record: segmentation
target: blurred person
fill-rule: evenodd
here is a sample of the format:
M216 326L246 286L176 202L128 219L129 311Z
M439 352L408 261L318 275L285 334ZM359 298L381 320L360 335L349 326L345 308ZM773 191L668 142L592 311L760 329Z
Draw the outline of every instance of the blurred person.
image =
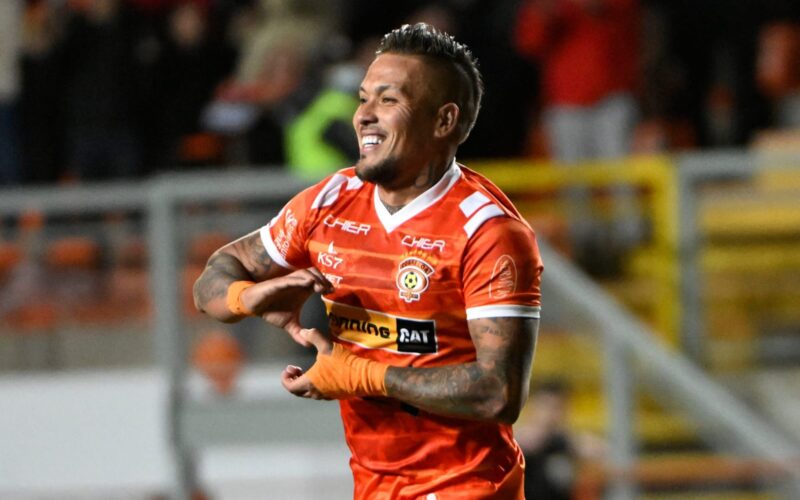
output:
M20 92L20 64L22 43L20 26L22 22L22 3L16 0L0 2L0 185L17 183L21 180L18 117L18 100Z
M186 147L193 137L199 137L204 131L200 118L202 110L212 98L216 87L232 69L233 51L221 41L212 39L209 33L208 9L194 0L183 0L171 9L167 16L167 32L155 65L155 103L153 107L154 125L157 130L158 152L155 160L159 167L173 167L192 162L187 156Z
M234 24L235 37L240 41L240 55L231 77L220 86L213 101L204 112L203 121L206 126L217 132L244 139L246 157L238 160L253 163L279 165L284 163L286 156L281 119L272 112L273 107L280 104L298 90L307 76L310 64L315 60L323 47L336 32L337 18L335 3L328 0L260 0L252 11L244 11L253 19L239 19Z
M304 54L308 54L318 49L328 35L336 31L336 18L334 8L335 2L323 0L260 0L261 12L261 22L246 35L245 43L236 73L236 81L247 84L269 76L269 68L265 63L270 61L273 53L287 47Z
M359 85L374 55L373 51L377 41L370 38L354 49L346 47L350 42L342 39L331 58L338 59L336 52L352 52L349 57L328 64L321 62L309 71L303 81L291 95L275 106L274 112L283 128L285 158L290 171L302 177L314 181L334 172L343 165L355 162L359 158L358 145L352 131L352 117L358 105L357 96Z
M299 344L318 349L316 362L308 371L289 365L282 374L283 387L297 396L318 399L339 399L355 484L354 498L437 498L455 494L470 498L523 498L523 457L510 429L525 402L539 320L541 263L533 232L506 197L489 180L455 162L455 154L475 123L483 91L480 74L467 47L426 24L406 25L385 35L361 85L353 123L361 152L355 167L343 169L295 196L268 225L215 251L194 289L196 307L220 321L234 322L252 314L286 330ZM297 310L314 290L324 295L331 336L300 326Z
M601 459L606 453L606 444L602 439L588 434L577 433L569 428L569 390L565 384L554 379L537 385L532 394L529 415L519 421L515 429L515 434L525 457L526 466L525 475L525 498L540 500L568 500L574 498L578 464L580 460Z
M642 32L648 35L642 38L641 55L641 79L642 83L639 95L640 112L640 121L636 126L631 139L631 153L635 155L652 155L691 149L697 146L697 131L680 109L687 105L681 95L687 84L687 76L686 71L670 44L671 32L674 28L670 17L671 9L662 3L655 2L647 5L642 17ZM730 102L723 91L714 99L712 109L721 112L717 121L722 126L729 124L726 105Z
M781 21L768 23L760 29L756 62L756 79L759 89L769 100L773 109L773 117L772 121L777 128L782 129L800 128L800 23L796 22Z
M521 54L533 58L541 64L544 107L544 120L555 159L560 162L571 163L593 159L614 159L628 154L630 137L637 115L637 107L634 95L638 77L639 9L638 0L527 0L521 5L515 28L515 45Z
M135 124L135 110L137 61L133 54L134 38L125 17L121 0L84 0L69 3L68 18L61 50L64 69L64 115L66 131L66 148L67 162L72 174L81 180L91 180L135 176L141 165L141 147Z
M20 115L21 143L24 177L24 181L30 183L47 183L56 181L64 174L63 161L63 126L61 112L61 91L63 83L60 72L58 42L61 35L60 12L49 0L37 0L26 4L23 25L22 81L20 100Z
M529 136L527 126L530 121L531 110L537 101L538 77L537 68L515 50L510 32L517 15L520 0L497 0L490 2L445 2L453 21L464 40L473 50L479 59L487 88L494 89L484 96L482 119L471 133L470 141L460 149L462 158L487 158L518 157L525 154Z
M516 47L521 54L539 61L542 81L543 124L554 161L568 166L583 161L602 159L609 160L622 158L630 152L632 133L637 121L638 111L634 94L638 83L639 29L640 14L638 0L526 0L520 7L514 33ZM641 240L643 230L641 222L636 215L632 189L620 186L615 188L615 224L609 232L593 219L590 207L590 193L584 189L571 189L566 193L572 226L572 239L578 253L578 259L587 270L602 273L614 272L613 255L596 260L599 251L616 247L627 248ZM610 233L612 241L595 241L606 238Z

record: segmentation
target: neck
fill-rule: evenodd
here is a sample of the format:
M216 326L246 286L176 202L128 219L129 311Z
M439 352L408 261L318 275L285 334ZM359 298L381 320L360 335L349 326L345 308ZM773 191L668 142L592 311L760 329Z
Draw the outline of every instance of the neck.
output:
M390 213L393 214L401 209L421 194L429 189L438 182L450 167L453 161L453 157L451 156L444 160L432 160L417 172L417 174L408 185L394 186L377 185L379 198Z

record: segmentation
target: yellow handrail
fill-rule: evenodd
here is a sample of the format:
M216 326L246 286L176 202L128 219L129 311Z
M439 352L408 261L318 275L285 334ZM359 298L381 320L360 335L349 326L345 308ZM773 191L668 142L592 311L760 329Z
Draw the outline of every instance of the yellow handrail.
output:
M602 161L588 162L566 168L560 168L558 164L552 162L529 160L487 160L469 163L471 167L486 175L510 196L520 195L545 190L562 189L569 186L604 187L624 184L648 188L651 195L649 204L644 204L652 222L653 240L651 251L656 288L653 292L653 324L670 346L677 347L679 343L680 305L679 297L678 230L678 189L674 163L668 156L637 156L614 161Z

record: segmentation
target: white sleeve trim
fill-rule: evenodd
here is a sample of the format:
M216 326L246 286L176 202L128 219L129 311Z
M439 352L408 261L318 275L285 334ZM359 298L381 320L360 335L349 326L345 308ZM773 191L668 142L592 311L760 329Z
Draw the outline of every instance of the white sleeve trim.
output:
M466 309L467 320L494 317L519 317L540 318L541 306L530 306L506 304L500 304L498 305L491 305L474 307Z
M494 204L486 205L474 214L463 227L463 228L466 233L468 238L471 238L474 233L488 220L492 218L504 215L504 211Z
M466 217L469 217L482 206L490 202L489 198L480 192L476 191L462 201L458 206Z
M287 269L294 270L297 268L288 263L278 250L273 241L269 229L270 225L265 225L260 230L260 236L266 250L271 259L279 265Z
M345 176L337 173L333 175L323 188L322 188L313 202L311 208L314 209L328 206L333 204L340 194L342 184L346 183L349 179Z

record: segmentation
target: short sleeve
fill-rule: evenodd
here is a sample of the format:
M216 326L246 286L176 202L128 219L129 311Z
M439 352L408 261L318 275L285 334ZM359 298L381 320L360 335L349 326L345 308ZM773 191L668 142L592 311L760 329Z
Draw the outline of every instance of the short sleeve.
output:
M486 222L473 236L468 243L462 262L462 283L467 316L467 320L488 317L527 317L538 318L540 314L541 298L540 284L543 267L534 233L527 224L510 217L498 217Z
M314 198L313 187L303 191L290 200L272 220L260 229L260 235L265 248L271 259L280 266L291 270L310 267L309 261L306 249L306 230L310 208Z
M270 223L260 228L260 235L266 250L275 263L289 269L307 268L312 266L308 254L307 248L309 229L320 215L320 211L325 209L335 203L343 189L352 184L357 178L348 176L338 172L324 179L317 184L306 189L290 200Z

